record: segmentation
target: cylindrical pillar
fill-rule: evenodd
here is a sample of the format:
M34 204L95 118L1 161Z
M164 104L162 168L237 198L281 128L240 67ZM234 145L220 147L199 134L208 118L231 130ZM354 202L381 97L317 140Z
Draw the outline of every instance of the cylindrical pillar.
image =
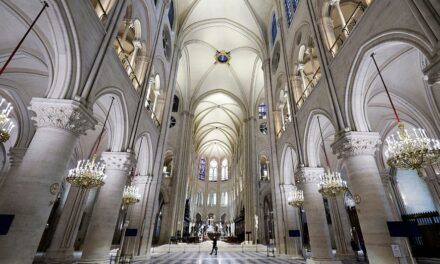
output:
M322 196L319 192L318 184L322 175L324 174L324 168L319 168L303 167L298 170L296 178L298 183L300 184L300 188L304 190L304 208L306 212L309 237L310 237L311 255L311 260L314 263L341 263L333 260L331 242L325 210Z
M82 257L80 263L108 263L109 254L113 236L121 206L124 187L127 181L127 175L133 163L134 158L132 153L122 152L103 152L101 156L106 165L105 172L107 176L105 180L105 184L100 188L93 210L87 234L84 243Z
M372 132L346 132L336 139L332 146L334 152L343 160L349 179L349 185L354 196L359 202L357 206L358 215L370 263L387 264L399 263L393 255L391 247L391 240L387 226L387 222L390 218L391 212L374 155L376 151L377 146L380 142L378 133Z
M74 245L78 232L79 225L81 220L88 192L87 190L71 186L64 207L59 220L49 248L46 253L46 262L51 263L64 263L70 261L73 257Z
M16 264L31 263L34 257L54 202L59 191L61 181L66 174L66 167L80 135L85 133L85 131L93 127L96 122L85 107L76 101L67 100L34 98L31 102L31 110L36 113L35 121L38 128L21 163L13 175L9 175L2 186L0 193L0 214L11 215L13 220L8 233L0 236L0 256L2 263Z

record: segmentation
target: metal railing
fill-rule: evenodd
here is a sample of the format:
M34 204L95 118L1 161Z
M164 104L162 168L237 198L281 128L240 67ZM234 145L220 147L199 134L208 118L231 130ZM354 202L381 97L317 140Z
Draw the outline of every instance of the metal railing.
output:
M318 78L318 74L320 73L320 67L318 67L314 73L311 79L309 79L307 78L308 83L301 96L298 100L297 99L296 105L298 109L300 108L307 98L311 93L311 92L318 82L320 78Z
M119 38L120 37L116 37L116 39L121 50L117 55L122 64L124 69L128 69L130 70L129 79L133 85L133 81L135 81L137 85L137 87L141 87L141 84L136 74L135 73L133 66L132 66ZM146 107L146 109L150 114L151 112L151 117L156 127L160 127L160 123L155 113L154 113L150 107ZM101 0L97 0L97 3L99 7L103 13L103 15L100 19L101 21L103 17L104 17L108 16L105 9L102 4ZM135 88L134 86L135 90L138 90Z
M360 1L346 22L346 25L342 28L341 32L337 37L335 41L331 46L329 50L332 55L335 56L337 52L336 48L341 46L348 37L358 21L354 19L356 15L360 10L362 10L362 14L359 18L362 16L364 11L365 11L365 7L363 5Z

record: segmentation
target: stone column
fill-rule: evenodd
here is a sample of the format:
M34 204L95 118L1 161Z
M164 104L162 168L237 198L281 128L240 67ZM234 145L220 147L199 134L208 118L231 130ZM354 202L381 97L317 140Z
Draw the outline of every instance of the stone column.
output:
M306 212L309 236L310 237L311 255L311 259L307 259L308 263L342 263L339 261L335 261L333 257L329 230L322 196L319 192L318 184L321 176L324 172L324 168L319 168L303 167L298 170L295 178L300 185L299 188L304 191L304 208Z
M283 184L282 187L284 191L283 196L285 202L284 202L283 206L285 206L285 214L286 224L285 228L286 244L287 255L292 256L296 258L302 258L302 247L301 238L295 237L289 237L289 230L298 230L300 229L299 225L298 208L288 205L288 198L290 194L293 190L293 185L289 184Z
M137 229L137 236L133 237L126 237L125 240L122 255L127 255L138 256L140 249L139 247L141 242L142 237L142 233L141 231L144 219L145 212L149 190L150 183L152 177L147 175L143 176L135 176L132 180L132 185L137 187L141 196L140 202L130 206L128 210L127 218L129 221L128 229Z
M0 214L7 214L14 215L14 219L7 235L0 236L0 256L2 263L15 264L31 263L34 257L54 202L58 193L62 179L66 174L67 165L80 135L84 134L86 130L93 128L96 122L85 107L77 101L67 100L34 98L31 102L31 110L37 114L35 118L37 129L22 161L18 166L13 174L9 175L2 186L0 193Z
M388 201L383 186L377 165L374 157L377 146L380 142L378 133L374 132L345 132L336 139L332 146L334 153L343 160L349 179L351 190L355 198L361 201L356 207L358 211L358 215L370 263L378 263L389 264L398 263L398 261L393 255L391 248L391 240L387 226L387 222L390 218L391 213Z
M0 175L0 190L2 185L2 184L6 178L10 175L14 175L16 170L19 166L20 165L27 150L27 148L24 148L14 147L10 149L8 154L9 158L9 163L10 165L9 170L4 173Z
M340 0L331 0L330 3L331 5L335 7L339 17L341 24L341 29L346 38L347 37L349 33L347 28L346 27L346 22L342 11L340 5Z
M353 259L354 257L350 242L350 232L349 234L350 226L347 216L344 220L344 213L346 215L343 200L343 194L336 197L329 197L328 199L330 207L330 211L332 222L333 231L335 236L336 250L337 248L336 254L337 258L341 260L349 259Z
M71 186L62 212L49 248L46 253L46 261L49 263L64 263L73 259L74 245L78 232L79 226L84 209L85 201L87 198L88 190L82 190L76 187Z
M126 152L103 152L101 156L106 165L105 172L107 176L105 180L105 184L100 188L98 195L96 199L91 218L90 223L83 247L83 253L80 263L108 263L109 253L119 213L121 208L123 191L125 185L127 181L127 176L134 160L133 154Z

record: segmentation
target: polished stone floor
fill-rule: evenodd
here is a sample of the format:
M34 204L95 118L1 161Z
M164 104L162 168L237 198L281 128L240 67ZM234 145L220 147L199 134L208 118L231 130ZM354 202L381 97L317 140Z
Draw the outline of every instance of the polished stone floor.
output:
M273 264L283 264L287 263L298 264L302 264L306 262L302 260L294 260L283 258L268 257L265 253L257 252L244 252L246 253L238 252L223 252L219 251L217 256L213 255L209 255L209 252L201 253L197 252L177 253L167 253L158 255L154 255L151 260L145 263L152 264Z

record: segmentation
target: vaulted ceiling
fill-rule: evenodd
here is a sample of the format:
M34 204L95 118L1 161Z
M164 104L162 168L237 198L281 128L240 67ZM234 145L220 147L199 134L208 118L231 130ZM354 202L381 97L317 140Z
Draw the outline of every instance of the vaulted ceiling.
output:
M239 141L244 119L255 114L254 110L257 103L263 96L264 78L262 68L262 58L266 57L267 27L273 4L271 0L224 0L220 1L204 0L187 0L178 2L177 6L180 40L182 52L177 81L179 91L184 100L189 103L190 109L194 114L194 142L199 155L209 157L218 157L231 156ZM215 57L217 51L223 51L230 52L230 60L226 63L216 62Z

